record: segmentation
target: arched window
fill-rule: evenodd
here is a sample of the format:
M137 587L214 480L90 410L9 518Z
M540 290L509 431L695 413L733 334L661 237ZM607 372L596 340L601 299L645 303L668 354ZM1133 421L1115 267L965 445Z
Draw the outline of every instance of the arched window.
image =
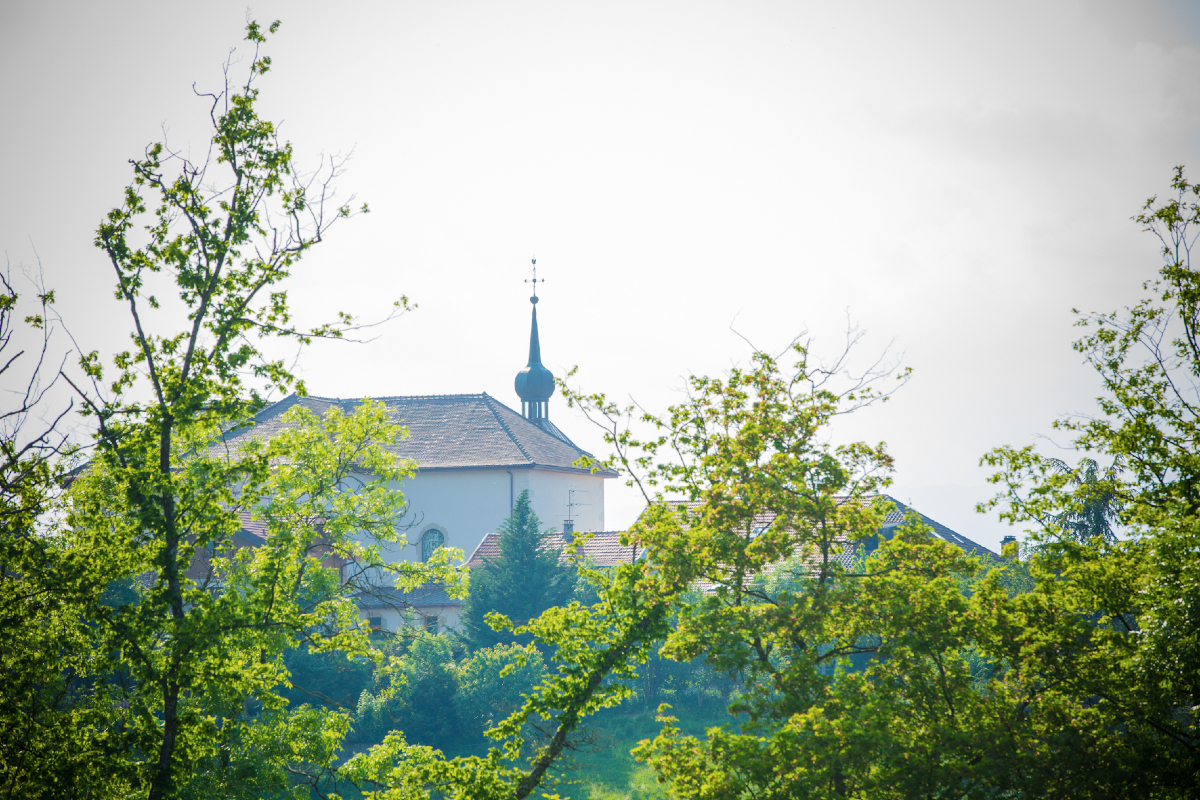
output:
M443 546L445 541L444 533L436 529L429 529L423 535L421 541L421 558L422 562L427 562L431 558L435 551Z

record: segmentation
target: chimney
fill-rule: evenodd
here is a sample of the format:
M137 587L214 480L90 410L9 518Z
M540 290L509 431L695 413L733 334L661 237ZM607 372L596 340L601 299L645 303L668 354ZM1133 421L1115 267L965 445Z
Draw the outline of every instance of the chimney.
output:
M1010 560L1014 560L1018 557L1019 548L1017 538L1012 535L1006 535L1001 542L1001 553L1003 558Z
M569 543L573 541L574 523L572 519L568 519L563 521L563 541Z

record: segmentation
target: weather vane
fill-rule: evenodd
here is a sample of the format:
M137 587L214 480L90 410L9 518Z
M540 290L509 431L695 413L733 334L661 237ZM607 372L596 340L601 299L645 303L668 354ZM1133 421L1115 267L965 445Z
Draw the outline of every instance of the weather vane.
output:
M533 269L533 279L526 279L524 282L533 284L533 297L532 299L535 303L537 298L536 287L537 283L541 282L545 282L545 279L538 279L536 276L536 259L532 259Z

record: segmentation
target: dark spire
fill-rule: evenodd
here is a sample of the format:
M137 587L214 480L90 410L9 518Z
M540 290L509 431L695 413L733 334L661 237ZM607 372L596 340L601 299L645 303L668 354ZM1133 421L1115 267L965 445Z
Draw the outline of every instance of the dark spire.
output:
M536 283L545 281L536 278L536 259L534 259L534 278L526 281L533 284L533 295L529 299L533 305L528 365L516 375L515 389L522 402L522 413L526 418L534 421L548 419L548 401L554 391L554 376L541 362L540 345L537 322L536 307L538 300L536 293Z

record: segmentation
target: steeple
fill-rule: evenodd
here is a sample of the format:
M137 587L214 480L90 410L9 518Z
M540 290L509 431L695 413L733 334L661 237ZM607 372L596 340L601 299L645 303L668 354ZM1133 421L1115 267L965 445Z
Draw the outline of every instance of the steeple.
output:
M536 259L533 259L533 279L525 281L533 284L533 295L529 298L533 306L528 365L516 375L515 389L522 402L522 413L528 420L535 421L548 419L548 401L555 389L553 374L541 362L540 345L537 322L536 306L538 299L536 292L536 283L545 281L536 278Z

